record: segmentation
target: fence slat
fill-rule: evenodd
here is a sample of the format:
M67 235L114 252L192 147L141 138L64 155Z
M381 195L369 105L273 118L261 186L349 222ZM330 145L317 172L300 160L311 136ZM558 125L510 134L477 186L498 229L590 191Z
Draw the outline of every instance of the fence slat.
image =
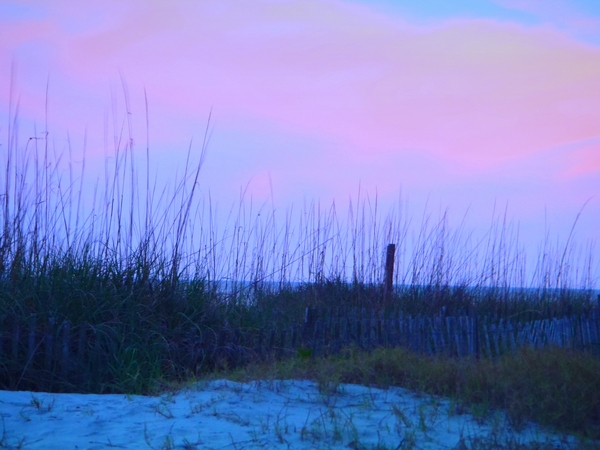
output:
M65 321L63 324L62 337L61 360L61 372L64 377L69 370L70 364L70 333L71 325L69 321Z
M54 328L54 319L50 318L48 322L48 326L46 332L44 336L45 350L45 368L47 371L51 370L53 362L54 344L54 334L53 336Z
M33 360L34 354L36 347L36 316L34 313L30 318L29 327L27 351L27 363Z

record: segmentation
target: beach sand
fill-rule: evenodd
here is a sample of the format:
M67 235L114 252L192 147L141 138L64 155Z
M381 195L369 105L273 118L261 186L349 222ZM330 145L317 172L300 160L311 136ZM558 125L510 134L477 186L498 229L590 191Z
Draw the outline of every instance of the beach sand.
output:
M507 442L517 443L540 442L559 448L569 447L577 442L574 438L550 433L533 424L527 424L515 431L502 413L496 412L477 419L446 399L416 393L399 388L382 389L348 384L327 387L305 380L236 382L220 380L198 383L177 391L154 396L34 393L23 391L0 391L0 447L32 449L106 449L110 448L199 449L350 449L391 448L445 449L471 443L478 439L501 444Z

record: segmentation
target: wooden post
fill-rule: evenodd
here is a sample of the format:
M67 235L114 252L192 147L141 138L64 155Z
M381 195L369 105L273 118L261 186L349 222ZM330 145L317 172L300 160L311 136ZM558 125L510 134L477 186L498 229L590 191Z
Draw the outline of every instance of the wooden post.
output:
M388 244L387 248L386 257L385 269L384 292L384 305L389 305L393 288L393 275L395 252L395 244Z
M85 322L79 325L79 334L77 350L77 355L78 363L80 367L84 367L85 355L87 351L91 351L86 347L87 341L87 331Z
M45 370L49 371L52 367L54 354L54 319L50 318L48 321L48 326L44 337L45 345Z
M34 313L30 318L30 324L28 340L27 363L28 364L33 359L36 348L36 344L35 340L36 336L36 316Z
M280 332L280 348L278 357L280 358L283 356L285 347L287 331L284 327Z
M19 351L20 331L20 327L19 325L16 321L14 325L13 333L12 352L13 360L18 361Z
M305 311L305 318L303 330L303 344L306 344L310 340L310 336L313 334L318 314L317 308L307 307Z
M258 340L256 348L257 353L262 357L264 356L265 352L265 350L263 346L264 332L264 328L260 328L259 331Z
M297 331L297 327L295 325L292 329L292 335L291 348L292 350L296 350Z
M270 354L273 350L275 343L275 329L271 329L270 331L268 347L268 351Z
M476 359L480 359L480 348L479 335L478 318L477 307L472 302L469 306L469 311L468 311L472 324L471 332L473 336L473 350Z
M63 325L62 336L61 366L61 370L63 377L67 375L70 365L70 329L71 329L69 321L65 321Z
M316 319L314 323L314 331L312 343L312 349L311 358L315 358L319 349L319 342L322 337L321 328L322 328L320 319Z

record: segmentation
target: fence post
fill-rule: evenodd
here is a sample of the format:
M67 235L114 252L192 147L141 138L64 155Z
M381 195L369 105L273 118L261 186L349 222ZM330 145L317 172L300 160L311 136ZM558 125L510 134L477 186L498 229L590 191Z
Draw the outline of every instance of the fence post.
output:
M45 370L49 371L52 367L54 356L54 330L55 320L51 317L48 321L46 332L44 336L45 348Z
M269 338L268 347L268 351L269 355L271 355L274 347L275 345L275 329L271 329L270 331Z
M264 332L264 328L261 327L259 330L256 348L255 348L257 353L259 354L261 358L265 355L265 350L263 346Z
M286 330L284 327L280 332L280 345L277 354L277 358L280 359L285 355L285 351L286 335Z
M36 336L36 316L34 313L30 318L29 331L28 342L27 361L27 365L33 359L36 348L36 344L35 340Z
M305 319L303 329L302 344L306 346L311 336L313 334L315 325L317 320L318 313L317 308L307 307L305 311Z
M77 349L77 358L79 367L84 368L85 353L90 351L90 348L86 348L87 340L87 331L85 323L79 323L79 335Z
M305 311L305 326L309 329L313 327L317 318L317 309L315 308L307 307Z
M296 350L297 332L297 327L295 326L293 326L292 331L292 337L291 348L292 350Z
M61 371L63 376L66 376L69 370L70 364L70 332L71 326L68 320L63 323L62 337L61 366Z
M13 332L12 353L13 358L16 362L18 359L19 354L20 332L20 327L19 323L15 321Z
M314 331L312 343L312 349L311 358L315 358L319 349L320 340L322 340L322 324L320 319L317 319L314 324Z
M471 319L472 324L473 344L473 348L476 360L480 358L480 349L479 334L478 317L477 308L472 302L469 306L469 315Z
M393 275L395 252L396 244L388 244L387 248L386 257L385 269L384 292L384 305L389 305L393 288Z

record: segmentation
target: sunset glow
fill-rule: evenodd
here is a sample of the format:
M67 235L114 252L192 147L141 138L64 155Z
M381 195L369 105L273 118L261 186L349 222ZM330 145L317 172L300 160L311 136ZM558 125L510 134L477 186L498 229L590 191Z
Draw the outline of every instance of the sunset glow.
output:
M267 201L282 209L310 198L343 203L360 189L378 197L385 208L401 196L417 213L426 206L450 208L459 220L468 208L473 227L488 227L494 206L502 211L507 204L510 218L521 225L523 240L534 246L548 224L553 232L566 238L580 209L589 199L575 231L580 243L600 238L600 9L591 1L492 0L453 2L455 9L442 9L447 2L411 2L402 8L389 1L307 0L238 2L233 0L181 1L106 0L79 2L4 1L0 7L0 135L5 146L7 125L19 101L20 132L29 137L45 128L48 88L48 129L58 150L64 150L67 134L75 151L80 152L87 129L87 156L92 162L105 157L104 128L115 110L120 124L126 117L124 91L130 98L133 138L140 153L146 152L146 93L148 101L150 150L163 178L184 163L191 140L193 154L198 156L209 114L212 132L200 185L217 203L229 206L243 188L257 202ZM10 112L11 78L13 102Z

